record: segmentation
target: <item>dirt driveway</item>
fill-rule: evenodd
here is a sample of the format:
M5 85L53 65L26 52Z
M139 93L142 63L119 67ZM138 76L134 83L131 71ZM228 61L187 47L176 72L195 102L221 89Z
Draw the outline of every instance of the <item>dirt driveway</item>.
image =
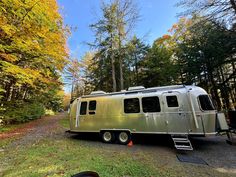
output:
M3 166L9 165L8 154L14 151L19 147L23 148L32 144L37 144L40 140L45 138L54 140L67 139L78 142L78 140L83 148L92 147L98 149L103 152L120 152L138 154L142 152L153 159L153 164L157 166L159 170L167 167L169 171L178 169L179 174L175 176L236 176L236 146L227 145L225 141L226 137L224 136L197 138L192 139L192 143L195 151L185 152L181 152L174 149L171 141L166 139L166 137L158 137L154 136L148 137L134 137L134 145L131 147L124 146L116 144L105 144L100 142L98 136L94 135L72 135L64 132L66 129L58 122L66 116L63 113L55 116L48 116L29 123L20 129L4 134L0 134L0 141L11 137L18 136L18 138L4 147L0 147L0 151L7 152L0 160ZM199 158L207 164L201 164L181 162L177 159L176 155L183 155L190 158L195 157ZM138 158L138 156L134 156L133 159ZM0 175L1 173L1 166L0 168Z
M21 127L5 133L0 133L0 140L3 140L9 138L17 138L17 140L12 142L9 146L13 147L19 145L26 145L34 142L37 140L38 142L41 138L50 136L54 136L58 134L59 134L64 137L64 128L60 126L59 125L59 120L65 117L64 113L53 116L44 116L44 117L25 124Z

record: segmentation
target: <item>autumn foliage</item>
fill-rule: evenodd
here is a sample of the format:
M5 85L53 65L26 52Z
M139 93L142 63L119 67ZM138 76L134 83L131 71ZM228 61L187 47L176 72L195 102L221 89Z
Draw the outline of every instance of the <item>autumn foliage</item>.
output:
M33 102L39 105L43 105L50 109L56 108L52 106L52 102L58 101L61 96L59 92L61 89L61 83L60 74L66 64L68 55L66 48L66 42L68 31L63 24L62 18L58 11L58 6L56 0L32 0L28 1L22 0L2 0L0 3L0 97L2 114L4 115L8 106L19 104L17 103ZM1 119L5 119L3 115Z

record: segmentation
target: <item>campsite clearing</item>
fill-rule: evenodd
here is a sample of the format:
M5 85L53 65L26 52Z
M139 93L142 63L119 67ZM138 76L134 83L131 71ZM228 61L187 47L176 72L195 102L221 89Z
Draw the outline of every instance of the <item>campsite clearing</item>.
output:
M26 125L30 124L29 129L25 128L23 133L1 139L0 156L0 176L70 176L81 171L88 170L92 170L98 172L101 177L108 177L115 176L120 177L135 176L139 177L144 176L197 176L212 176L216 177L225 176L236 176L236 146L231 146L225 143L225 136L219 137L193 138L194 151L181 153L190 157L198 157L205 161L208 165L181 162L177 159L176 155L180 153L174 149L172 144L168 139L156 137L152 137L148 140L144 137L135 137L133 146L131 147L115 144L105 144L100 141L98 136L86 134L82 136L72 135L64 132L68 129L66 115L62 113L55 116L47 116ZM4 132L5 136L17 130L18 129L8 132Z

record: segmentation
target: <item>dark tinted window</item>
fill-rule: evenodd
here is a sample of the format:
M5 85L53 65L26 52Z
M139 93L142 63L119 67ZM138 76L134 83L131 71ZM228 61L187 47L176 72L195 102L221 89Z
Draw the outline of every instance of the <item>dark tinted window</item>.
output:
M157 97L144 97L142 98L142 102L143 112L147 113L145 112L160 112L160 107L159 98Z
M89 104L89 110L96 110L96 101L90 101Z
M166 99L168 107L178 107L178 103L177 96L167 96Z
M87 107L87 102L81 102L80 111L80 115L86 115Z
M199 98L201 108L203 109L201 110L214 110L214 107L211 101L210 100L209 96L207 95L201 95L197 98Z
M127 113L138 113L140 112L140 108L139 99L137 98L133 98L129 99L125 99L124 102L124 112Z

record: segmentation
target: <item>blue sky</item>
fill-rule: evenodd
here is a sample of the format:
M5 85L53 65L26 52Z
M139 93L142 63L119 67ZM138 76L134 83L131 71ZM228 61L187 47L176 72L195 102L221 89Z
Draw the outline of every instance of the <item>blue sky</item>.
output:
M89 48L85 43L88 42L92 42L94 39L93 32L90 30L89 25L92 24L98 20L101 13L99 8L100 6L101 0L57 0L59 4L61 13L64 19L64 23L78 29L76 30L72 30L72 33L68 41L68 44L70 51L71 56L80 59ZM133 31L133 33L144 40L144 42L151 45L153 41L164 34L166 34L173 24L177 22L177 18L176 16L178 12L181 12L181 9L176 7L175 4L180 0L134 0L140 10L141 19L140 20Z

